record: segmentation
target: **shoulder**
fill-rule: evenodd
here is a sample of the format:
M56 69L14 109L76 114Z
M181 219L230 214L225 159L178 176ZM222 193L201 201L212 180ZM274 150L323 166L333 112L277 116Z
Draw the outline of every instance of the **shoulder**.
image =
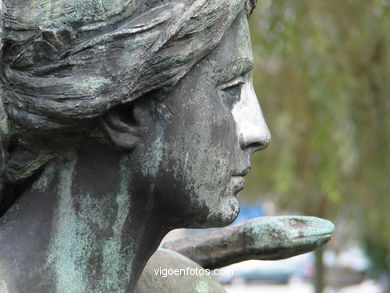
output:
M158 249L149 260L138 282L136 293L169 293L173 292L204 293L212 292L214 293L225 292L222 286L211 278L209 270L206 270L188 258L174 251L166 249Z

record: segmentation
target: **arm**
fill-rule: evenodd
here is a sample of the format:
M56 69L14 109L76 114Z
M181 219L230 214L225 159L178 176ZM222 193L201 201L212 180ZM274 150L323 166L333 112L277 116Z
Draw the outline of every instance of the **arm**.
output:
M334 230L334 225L329 221L314 217L290 216L284 216L280 217L264 217L258 218L248 221L241 225L223 228L206 234L197 235L174 241L164 243L162 247L173 250L193 260L204 268L213 269L250 259L267 260L273 260L286 258L311 251L323 245L329 241Z

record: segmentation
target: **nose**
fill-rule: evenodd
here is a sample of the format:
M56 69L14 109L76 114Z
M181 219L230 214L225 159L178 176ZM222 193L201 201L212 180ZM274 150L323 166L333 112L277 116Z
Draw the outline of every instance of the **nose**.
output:
M271 135L265 120L259 103L253 87L252 81L248 80L243 86L240 101L235 104L232 111L233 116L236 123L237 132L241 148L247 150L251 153L264 149L268 146L271 140Z

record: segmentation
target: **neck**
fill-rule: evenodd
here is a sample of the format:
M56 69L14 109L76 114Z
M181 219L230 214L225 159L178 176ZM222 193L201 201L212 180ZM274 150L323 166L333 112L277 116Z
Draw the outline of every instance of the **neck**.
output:
M99 153L94 153L78 155L72 152L47 166L40 177L4 217L3 223L0 227L0 284L5 284L10 292L20 293L25 292L63 292L67 293L80 292L133 292L136 283L148 259L153 253L168 230L154 215L152 196L132 194L131 173L129 162L119 156ZM15 263L21 264L15 269Z

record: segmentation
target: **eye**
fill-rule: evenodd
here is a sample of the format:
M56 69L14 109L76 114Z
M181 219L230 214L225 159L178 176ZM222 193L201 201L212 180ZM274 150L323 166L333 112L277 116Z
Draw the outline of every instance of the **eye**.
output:
M245 80L241 76L234 79L227 83L220 86L219 89L221 90L224 103L231 109L233 108L234 104L235 104L240 101L241 97L242 88L245 83Z

